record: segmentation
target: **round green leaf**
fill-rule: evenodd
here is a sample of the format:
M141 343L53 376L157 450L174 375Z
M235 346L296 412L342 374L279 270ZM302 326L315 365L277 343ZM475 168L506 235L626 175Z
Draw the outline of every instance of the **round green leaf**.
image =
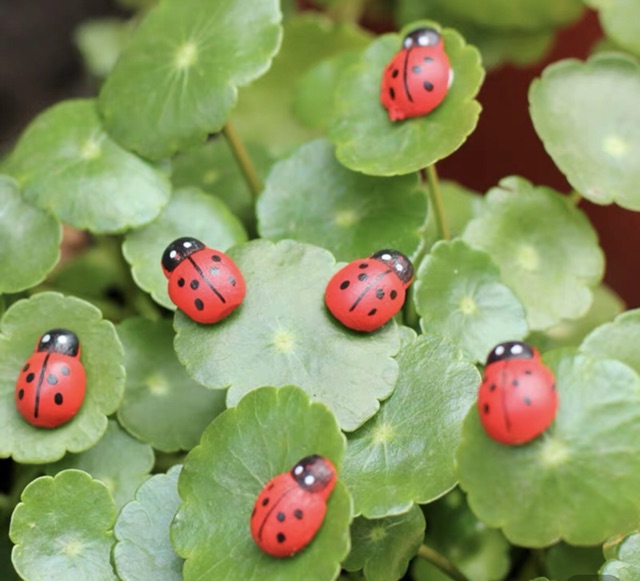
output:
M208 390L191 379L177 359L173 347L174 335L170 320L152 321L140 318L126 320L118 326L118 333L125 349L125 367L128 372L124 400L118 411L118 419L125 429L138 438L165 452L190 449L197 444L204 429L225 407L225 392Z
M511 565L510 555L512 548L499 530L489 528L472 513L462 493L457 487L441 499L426 506L426 514L429 525L424 543L449 559L470 579L475 580L492 581L506 578ZM415 559L412 571L414 581L450 581L447 576L424 559Z
M273 61L273 65L266 75L241 91L238 106L233 113L233 125L246 140L258 140L275 156L281 156L297 146L317 136L318 132L300 123L293 110L297 84L303 75L324 60L354 49L362 49L369 41L371 34L349 23L335 23L323 14L307 12L290 17L284 24L282 47ZM335 84L318 87L317 98L331 99L335 88Z
M333 415L324 405L315 403L299 388L290 386L277 389L270 387L261 388L245 396L235 408L228 409L215 419L205 431L200 444L188 454L179 481L178 491L183 501L171 527L172 541L178 553L187 559L183 571L185 581L214 578L244 579L259 578L266 581L301 579L308 581L326 581L337 577L341 562L349 551L349 525L352 519L351 501L347 489L339 478L329 501L323 525L311 543L294 557L277 559L261 552L250 535L249 521L256 497L267 482L277 474L288 471L299 459L314 453L330 458L340 474L345 446L345 440Z
M352 548L348 558L343 564L343 568L349 571L363 570L367 581L395 581L402 578L409 565L409 561L416 555L417 551L423 540L426 522L422 512L418 505L413 505L409 511L401 515L387 517L382 519L370 520L360 517L354 521L351 528Z
M634 0L585 0L585 3L591 6L599 11L600 22L607 35L622 47L632 52L636 55L640 56L640 4Z
M20 195L16 182L8 177L0 176L0 249L0 293L13 293L29 288L42 281L53 268L60 256L59 247L62 237L62 226L49 214L25 202Z
M348 261L369 256L380 248L393 248L411 256L420 242L420 229L425 220L427 208L425 193L419 187L417 175L382 178L369 176L348 170L336 160L333 146L325 140L317 140L302 146L287 159L278 163L273 167L257 205L258 229L261 236L275 240L290 238L322 246L331 251L338 260Z
M612 575L611 579L602 576L602 581L636 581L640 576L640 533L636 532L626 537L618 546L615 551L615 557L606 561L600 571L600 575Z
M421 317L420 324L423 330L432 330L456 343L471 360L484 361L489 351L500 341L522 339L527 333L527 324L523 307L511 290L500 282L500 272L489 255L482 251L472 249L462 240L438 242L419 267L414 284L414 295L416 310Z
M403 348L398 358L401 372L393 395L381 405L380 411L362 427L349 436L343 477L354 498L356 514L362 514L368 518L377 518L406 512L413 503L426 503L438 498L455 485L454 452L460 439L462 421L475 398L480 379L477 369L463 358L461 352L446 340L431 333L425 333Z
M132 275L138 286L151 294L153 299L166 308L175 309L175 305L170 300L167 289L167 279L163 273L160 262L165 248L175 239L185 236L195 237L210 247L224 251L234 244L245 241L247 236L243 226L222 201L195 188L185 188L175 192L171 200L157 220L145 227L129 232L125 238L122 249L124 256L132 268Z
M169 528L181 500L177 491L177 484L181 466L173 466L166 474L156 474L141 485L135 495L135 499L129 502L121 511L116 522L114 531L117 541L113 550L113 558L119 578L123 581L183 581L182 572L183 561L175 552L170 542Z
M82 22L74 32L74 40L83 58L86 67L91 74L99 78L103 78L107 76L113 67L122 49L128 40L132 29L130 23L120 18L106 17Z
M599 581L616 581L598 578L594 575L602 565L604 560L601 546L587 547L577 547L563 543L559 543L550 548L546 553L546 560L547 569L552 578L561 580L565 579L568 581L581 581L580 577L571 580L572 576L580 575L584 576L582 581L590 581L587 576L591 575L592 579Z
M324 289L337 267L331 254L324 249L288 240L273 243L265 240L258 240L233 248L229 253L245 276L247 291L243 304L229 317L215 325L199 325L178 311L173 322L177 333L174 345L179 359L193 378L207 387L218 389L229 388L226 405L233 406L247 392L265 385L298 385L334 411L343 430L353 430L378 411L379 400L389 396L396 382L398 369L394 356L399 348L397 325L392 321L376 332L365 334L348 330L332 317L324 305Z
M637 347L640 343L640 309L632 309L621 314L612 322L603 324L592 331L583 341L580 350L593 357L611 358L621 361L632 368L640 375L640 355Z
M640 194L637 188L640 172L636 161L640 153L640 111L637 106L640 89L640 66L636 60L620 54L598 54L585 63L575 60L564 60L547 67L540 78L532 83L529 94L531 115L535 128L547 151L573 187L590 201L600 204L616 203L625 208L640 211Z
M21 577L30 581L47 581L53 579L63 579L67 581L116 581L117 579L110 562L111 547L114 541L112 529L115 521L116 509L105 485L79 470L66 470L53 477L47 476L38 478L30 483L22 492L21 501L12 513L10 537L15 545L12 554L13 564Z
M438 108L426 116L395 122L390 121L386 110L380 102L380 86L383 70L400 48L404 35L408 30L408 26L399 34L386 34L376 39L362 55L357 63L345 70L336 90L334 116L329 131L329 137L337 147L336 153L339 161L350 169L373 175L393 175L411 173L427 166L449 155L459 148L476 126L481 106L474 99L485 76L478 51L470 45L453 29L442 29L443 39L455 77L446 98ZM412 28L423 26L437 27L432 21L413 23Z
M154 454L150 446L136 440L130 436L113 420L109 420L106 432L99 442L89 450L77 455L67 455L57 463L47 466L45 470L47 474L54 475L62 470L72 468L85 471L106 485L118 510L126 503L132 499L138 486L147 479L154 463Z
M640 378L631 368L616 360L596 359L567 350L557 350L544 359L556 376L560 404L554 423L542 436L523 446L507 446L489 439L481 425L477 409L471 409L464 424L462 441L457 453L457 464L461 486L467 491L470 504L475 513L489 526L501 527L511 543L540 548L562 539L574 545L594 545L615 533L629 530L637 524L640 502L637 492L640 482L640 452L637 446L640 435Z
M597 235L584 213L578 209L564 196L546 187L535 187L523 178L511 177L501 180L499 186L490 190L485 199L485 212L470 222L463 234L463 239L471 245L487 252L500 268L502 281L513 290L524 306L530 329L545 329L564 319L578 318L587 311L592 301L591 287L598 283L603 273L604 263L602 251L598 245Z
M26 463L44 463L58 460L66 451L81 452L93 446L107 430L107 416L117 409L122 399L124 387L123 349L111 322L102 319L99 309L77 298L47 292L34 295L29 299L23 299L11 305L0 321L0 424L4 427L0 432L0 457L12 456L16 461ZM72 420L55 429L36 428L27 423L16 409L14 398L15 384L20 370L33 351L40 336L47 330L60 327L72 330L79 338L82 350L81 360L86 372L86 394L81 408Z
M160 170L120 147L109 138L101 126L93 100L70 100L53 106L35 118L22 135L3 168L19 182L26 200L44 209L49 210L62 221L80 229L86 229L96 233L112 233L146 224L156 217L169 200L170 190L167 177Z
M247 84L266 72L273 56L279 48L281 34L279 1L275 0L218 0L213 4L199 0L165 0L150 10L135 31L102 88L99 99L99 107L108 131L120 144L151 159L159 159L203 141L208 134L222 130L237 99L237 87Z

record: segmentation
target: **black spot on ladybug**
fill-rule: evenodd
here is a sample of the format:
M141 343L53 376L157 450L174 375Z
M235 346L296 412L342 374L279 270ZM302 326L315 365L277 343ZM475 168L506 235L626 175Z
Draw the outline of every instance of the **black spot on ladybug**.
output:
M532 373L532 371L530 370L526 370L523 372L527 375L531 375Z
M489 390L492 392L495 391L496 387L496 384L492 384L489 386Z
M350 283L350 281L346 280L340 284L340 289L343 290L347 289L349 287Z
M383 299L385 295L384 291L382 288L378 288L375 294L378 299Z
M421 67L419 66L413 66L412 69L413 73L417 73L416 74L421 72Z
M202 311L204 308L204 304L202 300L198 298L196 299L195 299L194 303L197 310Z
M554 382L551 387L551 389L555 391L556 389L556 385Z
M219 268L217 267L211 267L209 271L211 275L216 276L219 274Z
M30 366L30 364L28 363L26 364L25 365L22 370L23 372L28 370Z
M70 374L70 370L68 366L65 365L60 368L60 372L64 375L67 376Z
M392 290L389 295L391 299L391 300L395 300L397 296L397 291L393 290Z
M58 379L52 374L49 374L47 378L47 383L51 385L55 385L58 383Z
M191 281L190 285L191 289L196 290L199 286L199 281L198 281L194 279L194 280Z
M267 490L269 490L273 489L273 488L275 485L276 484L272 483L268 486Z
M177 282L178 286L180 287L184 287L185 284L185 280L183 278L179 278Z
M229 276L228 279L230 283L232 286L236 286L237 282L235 278L233 276Z
M282 533L281 532L277 534L276 537L278 543L282 543L286 540L286 536Z
M26 380L29 384L30 383L34 380L35 376L35 374L31 372L26 376Z
M367 263L362 263L357 266L361 269L365 269L368 268L369 264Z
M513 380L512 383L513 387L518 387L519 385L519 384L518 380Z
M430 92L433 91L434 87L434 85L428 81L423 82L423 86L425 90Z
M54 397L54 402L58 405L62 405L63 401L63 397L61 393L56 393Z
M254 518L257 511L258 510L254 507L253 511L252 512L251 518Z
M365 273L360 273L357 278L361 281L363 281L367 279L368 277L369 276Z
M214 255L213 254L212 259L215 262L219 262L221 261L221 257L218 255Z
M425 62L429 63L434 61L435 60L431 57L425 57L424 60Z
M267 497L265 498L264 498L262 502L262 506L266 506L269 502L270 499Z
M372 316L376 314L377 310L378 309L374 308L372 309L368 312L368 316Z
M398 74L399 74L399 70L398 69L394 69L392 73L392 78L397 78Z
M301 520L303 517L303 511L300 509L295 509L293 514L296 519Z
M279 522L283 522L285 519L285 514L282 512L278 512L276 517Z
M395 92L392 86L390 89L389 87L389 94L391 99L394 100L395 98Z
M483 411L485 414L489 413L489 405L485 403L483 407Z
M20 389L18 393L18 399L22 400L24 397L24 389Z
M533 403L532 402L530 398L526 397L523 400L526 405L529 406Z

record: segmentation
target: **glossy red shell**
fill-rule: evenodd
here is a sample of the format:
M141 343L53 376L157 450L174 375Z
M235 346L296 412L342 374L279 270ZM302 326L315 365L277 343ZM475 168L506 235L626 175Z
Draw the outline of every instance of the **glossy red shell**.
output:
M251 534L257 545L265 552L274 557L290 557L306 547L313 539L323 523L327 508L327 501L335 486L335 470L330 462L325 459L334 471L334 476L324 490L317 492L309 492L299 485L290 472L279 474L266 484L256 499L250 522Z
M173 271L165 274L168 278L168 294L173 303L190 318L197 322L207 324L216 323L231 314L242 302L246 293L246 286L243 275L233 260L225 254L208 246L184 258Z
M534 350L534 358L516 358L493 362L487 365L478 395L478 408L482 425L489 436L496 441L509 445L517 445L529 442L544 432L554 420L558 405L558 397L553 373L541 362L538 352Z
M15 402L18 410L25 420L33 426L45 428L55 428L71 420L81 407L86 392L86 376L84 368L78 356L73 356L52 352L38 351L29 357L19 375L15 389Z
M383 106L388 110L388 114L391 121L396 121L428 114L437 107L444 99L448 91L452 73L448 57L445 51L442 38L436 46L414 46L400 50L389 63L385 69L382 77L380 98Z
M368 258L353 261L338 271L330 280L325 291L325 302L329 310L342 324L354 330L368 332L378 329L392 318L402 307L405 299L407 287L388 264L376 259Z

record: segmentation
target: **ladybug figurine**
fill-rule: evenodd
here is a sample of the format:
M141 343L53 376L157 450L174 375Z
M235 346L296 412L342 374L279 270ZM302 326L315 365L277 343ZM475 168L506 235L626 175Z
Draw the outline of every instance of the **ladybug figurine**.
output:
M288 472L277 475L266 484L256 499L250 522L251 534L257 545L265 552L275 557L290 557L308 545L322 525L326 513L327 501L333 490L336 482L336 471L330 460L318 455L311 455L302 459Z
M55 428L71 420L81 407L85 395L86 381L85 371L80 359L81 350L78 338L73 332L65 329L53 329L46 332L40 337L34 353L28 358L19 375L15 389L15 401L18 410L27 422L36 427Z
M498 344L489 354L478 396L478 408L482 425L489 436L498 442L509 445L517 445L529 442L546 430L555 418L558 405L558 399L554 375L542 362L538 350L525 343L516 341Z
M346 326L354 330L368 332L378 329L388 321L401 309L405 299L406 291L414 276L413 266L407 257L398 251L385 249L375 253L369 258L355 260L338 271L330 280L325 290L325 303L333 315Z
M174 304L194 321L207 324L215 323L226 317L240 305L246 293L246 285L241 272L230 257L219 251L208 247L195 238L184 237L175 240L164 250L161 263L163 271L168 280L168 294Z
M381 86L381 103L388 111L390 121L395 121L425 115L437 107L444 99L453 80L453 74L448 57L444 49L443 40L439 32L431 28L420 28L411 32L404 38L403 47L393 58L384 70Z

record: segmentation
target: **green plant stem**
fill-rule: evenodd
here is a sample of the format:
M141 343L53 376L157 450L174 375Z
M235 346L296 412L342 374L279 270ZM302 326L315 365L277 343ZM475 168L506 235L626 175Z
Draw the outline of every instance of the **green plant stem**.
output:
M581 202L582 198L581 194L580 193L576 191L572 191L568 196L570 201L576 206Z
M336 0L328 9L326 13L333 20L337 22L346 22L357 23L359 22L365 7L366 0Z
M227 122L222 131L233 154L241 170L254 199L257 199L263 188L262 184L259 178L252 162L244 145L230 122Z
M431 209L434 213L438 234L438 238L444 240L449 240L451 236L448 222L446 218L439 182L438 176L435 163L423 170L426 174L426 178L428 185L428 190Z
M449 577L455 581L469 581L467 577L450 561L445 557L427 545L423 544L418 550L418 556L428 561Z

